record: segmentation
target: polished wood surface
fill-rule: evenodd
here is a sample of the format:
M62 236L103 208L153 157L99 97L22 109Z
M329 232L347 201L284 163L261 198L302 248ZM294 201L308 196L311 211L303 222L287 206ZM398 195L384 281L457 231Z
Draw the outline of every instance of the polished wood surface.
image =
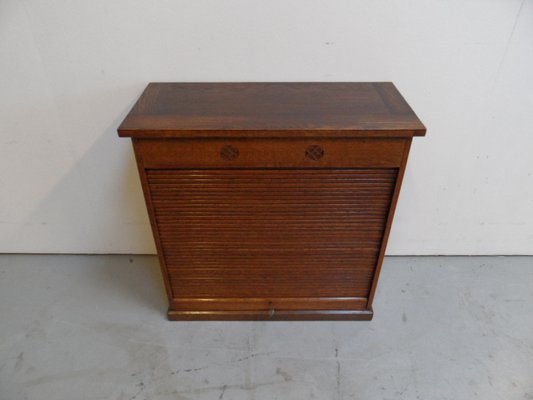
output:
M242 168L250 167L271 168L363 168L367 167L396 168L401 164L406 140L400 139L288 139L271 140L267 139L236 139L172 140L167 139L135 140L135 147L142 159L146 168Z
M234 311L183 311L170 309L167 314L169 320L179 321L190 320L188 321L209 320L258 320L281 321L303 321L326 320L341 320L370 321L373 317L373 312L371 309L367 310L278 310L274 312L262 309L251 311L244 310Z
M397 173L397 169L382 169L314 170L149 170L147 174L154 212L166 261L173 298L244 297L368 297Z
M119 129L120 135L131 135L169 301L168 317L172 320L262 319L271 320L370 320L373 314L372 304L412 137L426 131L392 84L151 84ZM378 114L381 119L380 125L364 125ZM408 116L412 124L408 127L399 120Z
M121 136L142 137L259 137L300 137L308 135L330 137L341 136L384 136L407 137L425 134L425 128L393 84L389 82L370 83L150 83L118 130Z

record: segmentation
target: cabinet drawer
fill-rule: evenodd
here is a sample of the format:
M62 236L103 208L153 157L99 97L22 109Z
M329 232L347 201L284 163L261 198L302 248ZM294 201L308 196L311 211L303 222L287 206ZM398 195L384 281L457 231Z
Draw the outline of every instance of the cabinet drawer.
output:
M407 140L401 139L278 139L274 140L264 139L208 139L204 140L184 139L134 139L134 145L137 156L145 168L153 169L188 168L347 168L399 168Z

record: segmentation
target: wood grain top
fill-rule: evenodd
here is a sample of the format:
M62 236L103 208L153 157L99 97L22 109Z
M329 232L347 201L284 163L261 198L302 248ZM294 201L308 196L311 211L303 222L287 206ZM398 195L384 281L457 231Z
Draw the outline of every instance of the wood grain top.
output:
M393 84L389 82L366 83L150 83L118 129L119 136L143 138L174 137L372 137L400 137L423 136L427 130Z

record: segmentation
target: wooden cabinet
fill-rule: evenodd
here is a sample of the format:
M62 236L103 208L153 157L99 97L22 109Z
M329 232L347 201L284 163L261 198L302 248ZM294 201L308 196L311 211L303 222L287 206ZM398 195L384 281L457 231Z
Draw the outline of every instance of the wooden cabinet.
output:
M425 135L425 128L391 83L151 83L118 129L120 136L132 138L142 184L169 300L168 318L175 320L226 319L366 319L372 319L372 303L412 137Z

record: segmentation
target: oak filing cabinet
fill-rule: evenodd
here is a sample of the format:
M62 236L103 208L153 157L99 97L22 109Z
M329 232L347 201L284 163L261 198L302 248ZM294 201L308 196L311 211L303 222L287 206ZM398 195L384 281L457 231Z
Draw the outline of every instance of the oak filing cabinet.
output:
M169 301L168 318L172 320L231 320L235 319L298 320L330 319L341 320L370 320L373 314L372 303L412 138L425 135L425 128L392 83L150 83L117 131L121 137L131 137Z

